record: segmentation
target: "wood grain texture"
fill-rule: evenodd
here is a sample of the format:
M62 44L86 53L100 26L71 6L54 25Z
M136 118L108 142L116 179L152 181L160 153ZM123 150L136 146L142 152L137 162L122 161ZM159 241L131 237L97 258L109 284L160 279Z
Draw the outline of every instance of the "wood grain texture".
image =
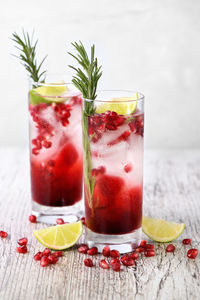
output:
M28 160L28 153L20 149L0 149L0 229L9 232L9 239L0 240L0 300L19 300L24 299L51 300L75 300L79 299L86 300L93 299L97 300L140 299L155 300L153 299L170 300L200 299L200 255L195 261L186 259L186 248L180 244L183 237L192 237L194 246L200 249L200 151L194 150L166 152L160 151L148 151L145 156L144 213L149 216L165 218L169 220L174 220L186 223L186 230L181 238L176 241L177 251L173 254L166 254L164 245L156 244L156 257L137 260L137 267L125 269L121 273L116 273L110 270L102 270L98 266L92 269L83 266L84 255L79 255L75 248L65 252L65 256L56 265L43 269L33 259L34 253L43 249L33 236L32 230L42 228L42 224L30 224L28 218L31 208L30 204ZM29 239L29 253L25 255L18 255L15 250L17 239L26 235ZM93 259L98 264L100 256Z

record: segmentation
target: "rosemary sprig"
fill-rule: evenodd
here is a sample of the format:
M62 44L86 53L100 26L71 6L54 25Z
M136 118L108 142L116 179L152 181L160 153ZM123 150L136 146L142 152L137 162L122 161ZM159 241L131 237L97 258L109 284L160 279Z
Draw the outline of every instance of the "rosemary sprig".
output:
M42 64L43 64L47 56L45 56L39 64L40 65L37 64L36 55L36 49L38 41L37 39L34 43L34 40L33 42L34 32L33 33L31 37L30 37L28 32L25 32L23 29L23 34L21 38L16 32L12 34L12 38L11 38L16 44L15 48L17 48L20 52L19 56L13 55L16 57L20 60L22 64L28 72L31 79L35 82L44 82L45 78L46 70L42 72L41 71Z
M88 134L89 130L89 126L88 119L90 115L94 114L95 111L94 102L97 96L96 92L97 90L97 85L99 80L102 75L101 66L98 66L97 58L95 58L95 47L96 46L92 45L91 50L90 59L81 41L79 43L75 42L71 44L76 49L76 55L68 52L78 63L80 67L76 67L69 65L69 67L76 71L76 75L73 77L72 81L76 87L80 90L84 98L91 100L85 102L83 113L83 137L84 159L84 166L85 182L87 186L86 192L87 194L88 204L92 209L92 197L95 184L95 177L91 176L92 166L90 144L90 140Z

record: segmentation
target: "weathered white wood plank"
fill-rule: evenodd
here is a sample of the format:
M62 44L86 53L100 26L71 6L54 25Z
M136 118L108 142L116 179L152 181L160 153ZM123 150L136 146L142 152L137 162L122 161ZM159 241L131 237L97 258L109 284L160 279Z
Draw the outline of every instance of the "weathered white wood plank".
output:
M119 273L115 273L110 270L102 270L98 266L90 269L84 267L83 262L85 256L78 254L75 248L65 252L65 256L56 265L44 269L40 268L38 263L33 260L34 253L43 249L33 236L32 231L43 226L39 224L29 224L28 217L30 210L29 177L28 166L28 153L21 149L0 149L0 229L6 230L9 234L9 238L5 240L0 240L0 300L19 300L23 299L54 300L69 300L86 299L104 300L119 299L136 300L145 299L150 300L159 299L163 300L168 299L182 300L189 299L199 299L200 289L200 256L194 262L186 258L186 249L181 244L181 239L185 237L192 237L194 246L200 248L200 151L191 150L167 152L159 151L147 151L145 158L145 178L144 211L146 215L184 222L188 225L183 235L176 243L177 249L175 254L165 254L164 245L157 244L156 249L157 257L141 259L137 261L137 267L126 269ZM17 239L26 235L29 239L29 253L25 255L18 255L15 250ZM98 265L99 257L94 259Z

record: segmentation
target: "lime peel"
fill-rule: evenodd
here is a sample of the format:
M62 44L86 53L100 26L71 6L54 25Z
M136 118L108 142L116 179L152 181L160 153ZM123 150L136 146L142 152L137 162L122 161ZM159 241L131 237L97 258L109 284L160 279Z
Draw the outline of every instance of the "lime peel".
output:
M36 105L42 103L50 103L54 102L58 103L66 101L67 97L65 97L66 92L67 94L68 89L67 87L62 85L57 84L53 85L53 84L50 86L41 86L37 88L30 90L29 94L30 96L30 102L32 105Z

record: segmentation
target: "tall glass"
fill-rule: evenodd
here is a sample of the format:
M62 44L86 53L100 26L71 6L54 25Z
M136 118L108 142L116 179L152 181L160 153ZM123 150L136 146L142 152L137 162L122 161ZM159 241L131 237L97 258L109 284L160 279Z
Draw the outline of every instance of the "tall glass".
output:
M80 93L76 91L72 85L61 82L39 83L32 82L30 86L29 97L29 117L30 139L30 164L31 182L32 204L32 209L38 220L47 223L55 223L56 219L61 216L66 221L76 221L82 214L82 175L83 171L82 152L81 115L81 105L82 99Z
M85 203L86 229L86 240L90 245L95 244L101 252L104 245L109 245L113 249L117 249L122 253L131 251L138 246L140 240L142 217L143 185L143 143L144 121L144 96L140 93L125 91L100 91L97 98L93 103L88 99L84 99L83 104L83 134L84 156L84 181ZM88 109L92 104L91 114L88 114Z

